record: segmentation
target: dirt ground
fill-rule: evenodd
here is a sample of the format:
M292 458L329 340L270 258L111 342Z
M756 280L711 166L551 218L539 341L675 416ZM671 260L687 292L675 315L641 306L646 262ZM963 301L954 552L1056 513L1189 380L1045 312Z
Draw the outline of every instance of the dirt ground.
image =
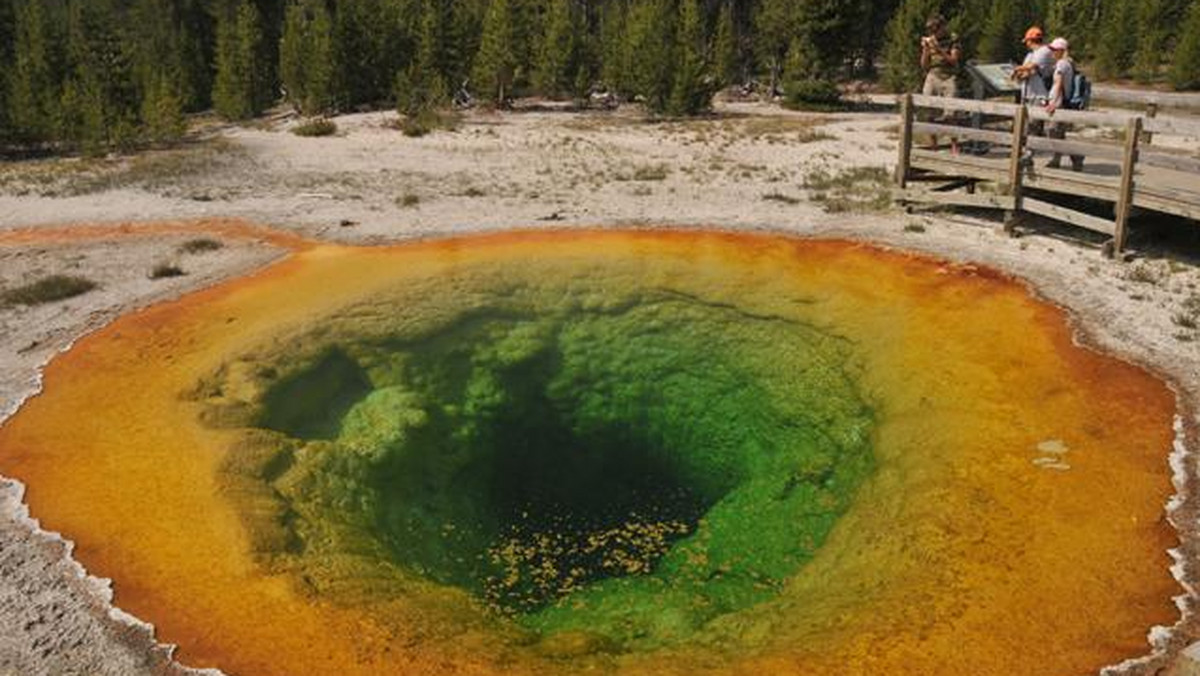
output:
M95 290L65 301L34 306L0 303L0 420L38 390L40 367L79 336L128 311L246 272L284 255L269 232L240 222L264 225L308 238L366 244L495 229L593 226L726 228L857 239L995 267L1028 280L1038 294L1073 311L1081 342L1124 355L1168 378L1180 394L1180 440L1173 457L1179 491L1170 516L1182 533L1176 575L1192 581L1200 558L1195 525L1196 451L1200 386L1200 249L1194 232L1172 233L1174 228L1200 228L1195 222L1151 229L1167 239L1138 235L1133 261L1105 261L1094 238L1047 223L1030 222L1019 239L1006 236L993 216L952 213L907 214L893 206L888 178L896 153L896 119L892 113L800 114L763 104L723 104L714 119L649 123L634 111L577 113L551 110L468 114L456 129L410 139L396 130L392 112L338 116L336 136L304 139L288 132L297 120L281 115L253 128L208 126L204 134L180 149L98 160L45 160L0 164L0 292L49 274L79 274L99 284ZM0 674L151 674L180 672L145 628L110 605L107 583L88 577L69 557L69 545L37 528L21 504L21 486L0 481ZM1185 644L1199 637L1193 595L1179 599L1186 616L1177 628L1152 632L1158 655L1112 672L1155 673ZM151 278L158 266L176 266L183 275ZM220 248L187 246L197 238L220 241ZM1171 140L1184 148L1200 140L1180 138Z

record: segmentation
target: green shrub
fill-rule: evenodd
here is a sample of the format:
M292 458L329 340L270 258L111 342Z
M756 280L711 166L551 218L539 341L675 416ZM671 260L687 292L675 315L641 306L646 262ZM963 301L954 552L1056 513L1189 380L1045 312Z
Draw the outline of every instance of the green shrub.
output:
M292 133L298 136L305 137L319 137L330 136L336 133L338 128L335 122L327 118L314 118L298 125L292 129Z
M76 276L62 275L52 275L24 285L5 291L0 297L5 305L37 305L62 300L83 294L97 287L96 283L88 279Z
M436 130L443 130L452 131L458 128L461 118L455 113L433 109L426 109L411 115L405 116L400 124L400 128L404 135L410 137L419 137L424 136Z
M179 248L179 252L187 254L197 254L207 252L215 251L223 248L224 244L217 240L209 238L198 238L184 242Z

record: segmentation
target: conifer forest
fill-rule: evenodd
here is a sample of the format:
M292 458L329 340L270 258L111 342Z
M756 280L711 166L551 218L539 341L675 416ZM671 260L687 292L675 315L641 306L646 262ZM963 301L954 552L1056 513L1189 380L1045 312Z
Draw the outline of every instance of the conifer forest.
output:
M837 101L839 82L875 78L889 91L919 87L918 43L928 17L943 13L970 57L984 62L1021 59L1021 34L1033 23L1071 39L1073 56L1096 78L1162 83L1177 89L1200 89L1200 0L0 0L0 146L89 153L168 143L184 134L188 114L211 110L229 120L247 120L282 102L311 117L388 106L410 115L450 105L457 97L502 106L511 98L530 95L583 100L599 91L618 100L639 100L657 115L690 115L707 111L716 90L736 84L781 93L787 102L821 104Z

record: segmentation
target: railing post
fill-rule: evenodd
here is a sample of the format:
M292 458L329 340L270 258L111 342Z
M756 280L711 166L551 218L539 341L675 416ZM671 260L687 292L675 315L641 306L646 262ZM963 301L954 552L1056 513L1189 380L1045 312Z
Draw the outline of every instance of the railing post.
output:
M1156 118L1159 111L1159 104L1152 102L1147 104L1145 117L1148 119L1152 119ZM1145 131L1142 133L1141 144L1150 145L1153 143L1153 132Z
M912 93L906 93L901 100L901 138L899 146L899 156L895 174L895 180L898 186L902 189L906 188L911 164L911 157L913 142L913 124L915 116Z
M1029 113L1026 105L1020 105L1014 117L1010 157L1008 193L1013 199L1012 208L1005 213L1004 231L1011 234L1015 229L1021 208L1024 156Z
M1128 232L1127 224L1131 213L1135 186L1135 172L1138 154L1139 143L1143 127L1142 117L1134 117L1127 122L1125 133L1125 144L1122 168L1120 191L1117 197L1115 216L1115 226L1112 250L1114 255L1121 253L1126 245Z

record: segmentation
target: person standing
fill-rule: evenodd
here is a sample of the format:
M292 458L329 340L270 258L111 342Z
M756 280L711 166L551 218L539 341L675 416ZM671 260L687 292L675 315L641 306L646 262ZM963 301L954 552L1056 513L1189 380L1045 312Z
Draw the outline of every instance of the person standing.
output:
M921 39L920 65L926 72L922 93L927 96L954 98L958 96L958 82L961 74L962 48L958 37L949 31L946 20L940 15L935 15L926 22L926 33ZM951 151L957 154L957 140L951 138ZM950 116L949 111L944 111L939 121L946 121ZM938 146L938 136L932 136L932 145L935 150Z
M1076 70L1073 60L1069 57L1069 41L1062 37L1053 39L1049 46L1056 60L1051 87L1047 97L1046 110L1052 117L1056 110L1068 107L1074 96L1074 86ZM1046 130L1048 137L1054 139L1064 139L1069 127L1069 123L1052 120L1048 124ZM1070 157L1073 171L1082 171L1084 156L1073 155ZM1047 166L1051 168L1060 168L1062 154L1056 152Z
M1022 103L1029 105L1045 105L1048 96L1056 62L1052 50L1044 42L1044 31L1035 25L1026 31L1023 42L1029 51L1022 65L1014 68L1013 78L1022 83L1021 93Z
M1021 92L1021 104L1033 106L1046 106L1056 61L1051 50L1044 42L1044 31L1039 27L1033 26L1026 31L1023 41L1028 51L1022 65L1015 68L1011 77L1022 83ZM1045 136L1045 121L1040 119L1030 121L1028 125L1028 136ZM1021 162L1028 164L1032 163L1034 154L1031 149L1026 149Z

